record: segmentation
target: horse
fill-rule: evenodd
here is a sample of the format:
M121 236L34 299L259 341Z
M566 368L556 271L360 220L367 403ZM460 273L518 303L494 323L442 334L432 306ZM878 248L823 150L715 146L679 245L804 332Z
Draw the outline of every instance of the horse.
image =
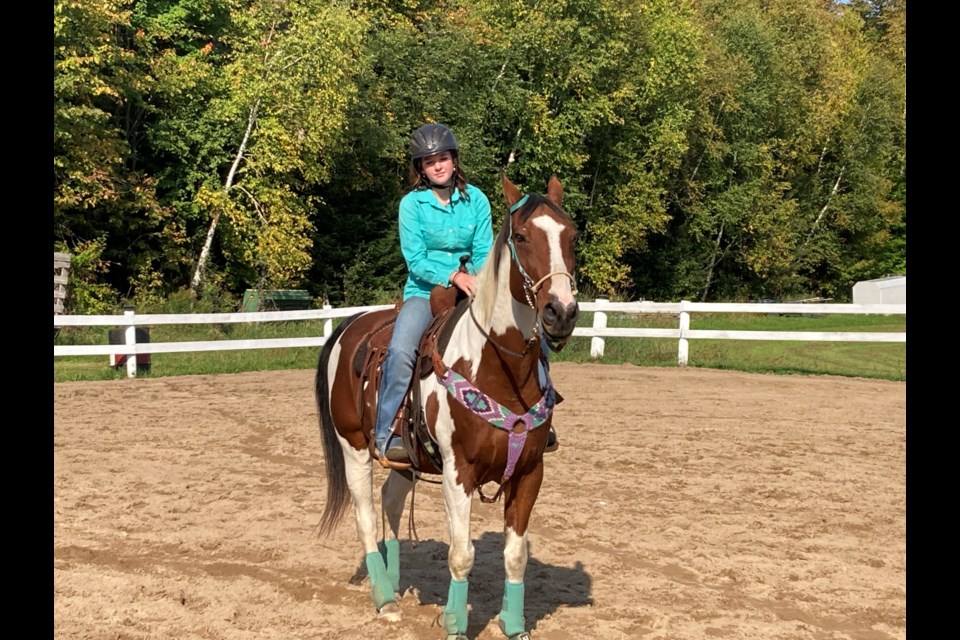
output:
M399 603L400 552L398 530L407 496L421 474L439 474L449 531L449 591L442 617L447 640L467 640L468 580L476 558L470 530L472 497L475 490L485 503L503 499L505 582L498 627L511 640L530 639L524 616L524 575L528 559L528 526L544 475L543 459L557 394L550 380L548 350L558 351L573 333L579 315L575 279L576 226L562 207L563 187L555 174L548 180L546 196L533 192L524 195L507 177L500 174L507 211L486 263L479 269L474 295L438 315L421 345L426 373L415 371L410 393L393 426L405 426L404 442L412 459L412 469L385 459L378 462L391 470L381 489L384 540L378 543L372 476L376 455L372 432L376 414L377 361L370 354L384 351L397 309L361 312L341 322L322 347L315 379L315 392L326 466L327 500L318 528L319 536L329 535L343 517L351 498L377 616L390 621L403 619ZM493 499L482 494L482 486L493 481L500 485ZM422 429L419 439L409 434L418 423Z

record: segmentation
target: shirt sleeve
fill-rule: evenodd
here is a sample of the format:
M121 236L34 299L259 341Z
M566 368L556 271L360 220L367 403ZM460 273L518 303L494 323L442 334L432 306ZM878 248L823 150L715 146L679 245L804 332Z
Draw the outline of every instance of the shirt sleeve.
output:
M492 228L491 209L488 198L478 189L476 193L476 224L471 257L475 273L479 272L487 258L494 240Z
M424 239L416 202L411 199L403 199L399 208L399 235L402 253L411 274L418 279L431 284L446 285L450 273L440 273L437 265L430 262L427 257L427 247Z

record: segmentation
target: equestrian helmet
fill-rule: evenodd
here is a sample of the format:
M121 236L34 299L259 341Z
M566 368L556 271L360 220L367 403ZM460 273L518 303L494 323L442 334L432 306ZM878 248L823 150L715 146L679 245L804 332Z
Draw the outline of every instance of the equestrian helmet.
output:
M445 151L457 152L458 148L457 140L449 128L441 124L425 124L416 130L413 135L410 144L411 155L413 160L421 159L428 156Z

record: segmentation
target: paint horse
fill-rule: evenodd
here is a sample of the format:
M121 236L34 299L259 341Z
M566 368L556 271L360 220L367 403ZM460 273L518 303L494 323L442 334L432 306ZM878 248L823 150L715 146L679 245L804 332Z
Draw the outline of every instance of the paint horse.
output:
M528 559L528 525L544 474L543 458L556 397L550 378L546 347L558 350L572 334L579 314L574 277L576 228L562 208L563 187L555 175L549 179L546 197L536 193L523 194L503 175L502 184L508 211L488 258L479 271L474 295L446 314L443 328L421 344L421 351L431 351L424 375L418 368L408 397L410 418L396 420L393 427L406 422L408 432L420 424L420 438L403 435L416 472L440 474L449 531L449 591L442 618L447 640L466 640L468 612L468 579L474 564L475 551L470 532L472 497L475 490L486 503L503 497L505 585L498 625L510 640L529 639L524 616L524 575ZM399 544L397 534L407 495L419 475L383 459L381 465L393 468L381 489L385 540L378 544L372 480L377 377L364 366L374 341L385 347L396 309L359 313L340 324L321 350L316 377L316 396L326 463L327 500L318 531L327 536L342 518L352 497L374 605L382 618L399 621ZM493 499L481 493L484 483L500 483Z

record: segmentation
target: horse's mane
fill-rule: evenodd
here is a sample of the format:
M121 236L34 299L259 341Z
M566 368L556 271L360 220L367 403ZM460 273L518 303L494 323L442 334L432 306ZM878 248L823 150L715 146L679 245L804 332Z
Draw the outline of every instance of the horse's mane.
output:
M509 210L504 217L498 234L493 244L488 258L477 275L477 288L474 298L478 321L485 324L491 316L494 303L499 284L499 267L503 254L510 251L508 241L510 234L510 215ZM527 200L518 211L518 222L523 223L529 218L533 211L542 206L547 206L562 219L570 220L568 214L561 208L539 193L527 193Z

